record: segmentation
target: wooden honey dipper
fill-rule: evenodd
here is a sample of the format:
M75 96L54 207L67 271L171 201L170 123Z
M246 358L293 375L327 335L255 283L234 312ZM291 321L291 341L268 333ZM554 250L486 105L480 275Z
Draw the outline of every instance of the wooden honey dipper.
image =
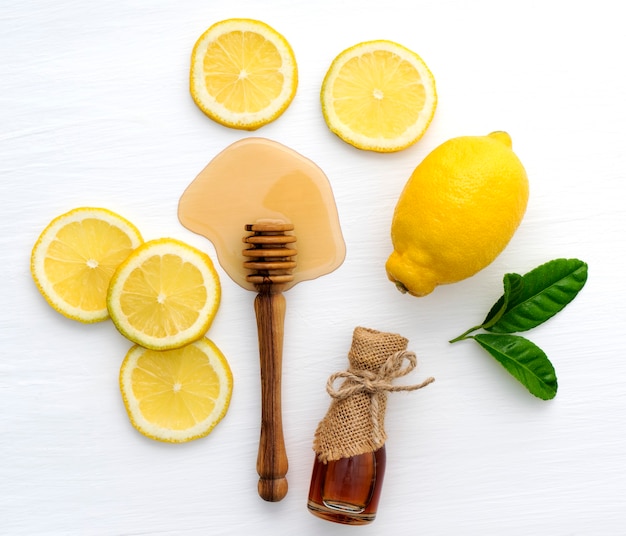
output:
M294 258L296 250L288 246L297 240L293 234L286 234L294 229L293 225L280 222L266 221L246 225L245 230L252 233L242 240L251 247L243 250L243 255L248 259L243 266L251 272L245 279L256 287L257 293L254 303L257 323L261 379L261 429L257 465L257 471L259 475L258 493L264 500L274 502L282 500L287 493L288 487L286 476L288 469L288 461L285 447L282 423L281 390L282 357L286 303L283 293L284 285L294 280L292 272L296 265Z

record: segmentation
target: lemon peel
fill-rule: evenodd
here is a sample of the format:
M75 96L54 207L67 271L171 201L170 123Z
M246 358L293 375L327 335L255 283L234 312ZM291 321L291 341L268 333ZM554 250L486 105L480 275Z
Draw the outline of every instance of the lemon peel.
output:
M230 403L233 386L233 376L227 360L213 341L205 337L195 342L178 349L163 351L155 351L136 345L129 350L120 368L119 382L123 401L132 425L145 436L155 440L173 443L181 443L207 436L226 414Z
M119 331L131 341L150 349L163 350L178 348L201 338L208 330L217 312L221 297L221 287L218 275L210 258L203 252L181 241L171 238L162 238L146 242L139 247L120 265L112 276L107 295L107 306L112 320Z
M108 285L115 270L143 240L139 231L130 221L107 209L98 207L78 207L54 218L40 234L31 253L31 274L37 287L51 307L68 318L85 323L101 322L109 317L106 301Z
M227 127L246 130L255 130L277 119L287 108L295 96L298 83L298 69L293 49L283 35L265 23L254 19L234 18L217 22L207 29L197 40L192 50L190 73L190 93L195 103L208 117Z
M437 94L434 77L421 57L409 49L395 42L386 40L375 40L359 43L341 52L332 62L324 78L321 90L321 103L323 116L330 130L346 142L360 149L381 152L399 151L417 142L423 135L432 121L437 104Z
M430 293L439 285L454 283L470 277L486 267L505 249L521 222L526 210L529 194L528 178L522 163L513 151L511 139L507 132L498 131L485 136L466 136L450 139L433 150L415 169L405 186L396 205L391 226L393 250L385 265L388 278L401 290L415 296L424 296Z

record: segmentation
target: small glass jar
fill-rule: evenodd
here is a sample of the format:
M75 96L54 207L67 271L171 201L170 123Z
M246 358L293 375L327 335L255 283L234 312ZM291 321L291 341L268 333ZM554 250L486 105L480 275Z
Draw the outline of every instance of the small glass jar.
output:
M416 365L415 353L406 351L408 340L398 334L381 332L357 326L354 331L351 348L348 354L349 369L331 375L327 384L327 391L332 400L324 419L318 424L313 444L315 455L307 506L310 512L323 519L344 524L359 525L371 523L376 518L386 466L386 458L384 421L388 391L410 391L421 388L431 382L430 378L418 385L393 386L392 381L414 369ZM342 380L341 386L335 388L336 380Z
M371 523L376 517L384 477L386 462L386 449L384 444L379 450L354 456L342 458L324 463L316 456L314 463L307 506L310 512L320 518L339 523L353 525L361 525Z

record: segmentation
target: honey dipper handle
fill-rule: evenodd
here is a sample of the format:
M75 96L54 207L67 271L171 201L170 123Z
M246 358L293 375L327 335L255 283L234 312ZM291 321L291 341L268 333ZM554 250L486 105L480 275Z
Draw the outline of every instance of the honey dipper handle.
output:
M283 435L281 397L282 355L286 302L282 293L276 291L270 284L267 289L263 289L257 294L254 304L257 322L261 378L261 428L259 448L257 460L257 471L259 475L258 493L264 500L274 502L282 500L287 493L288 485L285 476L288 469L288 462Z

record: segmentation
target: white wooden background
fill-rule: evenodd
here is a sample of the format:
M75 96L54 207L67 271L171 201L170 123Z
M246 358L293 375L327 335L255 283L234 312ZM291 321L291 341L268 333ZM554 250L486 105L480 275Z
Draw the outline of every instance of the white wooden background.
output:
M522 536L626 535L626 379L624 282L626 78L622 64L626 41L619 3L608 1L424 1L319 0L305 4L283 0L80 1L76 0L4 0L0 5L0 263L2 351L0 361L0 535L48 535L353 534ZM129 346L109 322L86 327L65 319L45 305L29 275L29 254L38 234L53 217L79 205L105 206L133 220L147 239L172 235L216 255L210 243L183 228L176 219L177 199L191 180L223 147L250 134L215 125L194 106L187 89L189 55L196 38L212 23L231 16L264 19L288 38L298 58L300 82L296 99L279 120L255 133L288 145L321 165L333 185L348 250L345 264L330 276L298 285L288 292L284 373L284 425L290 464L288 497L278 504L265 503L257 497L255 465L259 425L259 382L252 294L236 286L221 271L224 301L209 335L229 358L236 384L229 413L208 438L180 446L152 442L136 432L128 422L117 386L119 366ZM491 266L467 281L439 289L422 300L399 294L386 279L383 265L390 251L389 229L392 210L408 175L427 153L449 137L507 129L531 179L531 195L526 217L508 248ZM372 525L356 529L328 523L311 516L305 507L312 461L311 436L327 408L326 377L344 366L354 326L402 333L419 356L419 368L408 381L434 375L438 381L421 392L391 396L388 411L388 467L378 519ZM434 123L419 144L395 155L358 152L328 132L318 104L320 83L334 55L357 42L380 38L395 40L421 54L436 76L440 100ZM544 349L556 367L561 389L553 402L536 400L472 342L449 345L447 341L480 320L500 293L504 272L523 272L556 257L578 257L590 263L587 287L565 311L527 336Z

